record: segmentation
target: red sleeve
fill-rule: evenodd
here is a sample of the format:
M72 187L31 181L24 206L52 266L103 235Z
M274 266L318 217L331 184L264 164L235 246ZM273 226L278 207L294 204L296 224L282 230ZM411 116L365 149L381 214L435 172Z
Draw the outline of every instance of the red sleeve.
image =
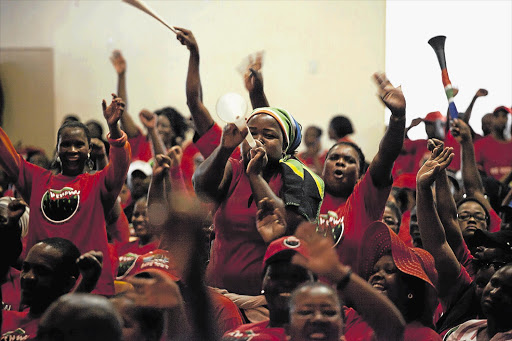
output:
M4 170L8 177L14 182L18 178L20 169L19 169L22 158L16 151L5 131L0 127L0 168Z
M498 215L492 208L489 212L490 218L490 222L489 229L488 227L489 232L496 232L500 231L501 227L502 220Z
M365 341L376 340L375 335L373 330L362 318L354 309L350 308L345 308L344 312L345 316L344 335L346 340L354 340Z

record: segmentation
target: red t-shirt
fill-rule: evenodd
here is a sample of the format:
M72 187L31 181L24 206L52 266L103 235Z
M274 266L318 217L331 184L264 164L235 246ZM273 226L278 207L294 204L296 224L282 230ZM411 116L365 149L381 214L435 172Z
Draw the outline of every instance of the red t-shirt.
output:
M7 281L1 285L2 299L2 310L12 310L17 311L19 308L21 296L20 277L20 271L16 270L17 269L11 267L7 275Z
M211 258L207 270L207 284L214 287L226 289L230 292L247 295L259 295L262 287L262 263L267 246L256 228L256 220L257 204L253 198L248 176L246 175L243 161L230 158L228 162L232 165L233 172L231 181L226 199L220 204L214 216L215 238L211 252ZM269 185L273 192L279 194L282 184L281 174L277 174L269 181Z
M332 211L336 213L339 219L343 219L344 230L342 238L337 247L337 251L341 262L352 267L357 273L358 264L357 255L361 246L363 236L368 226L373 222L380 219L381 221L387 199L390 193L392 181L391 180L389 186L378 188L374 185L370 173L369 169L360 181L356 184L352 193L347 199L335 197L326 192L321 209L322 214Z
M240 326L244 323L240 311L236 305L230 299L211 288L208 288L208 292L212 308L212 319L215 323L220 336L227 332Z
M22 312L12 311L2 311L3 321L1 331L2 336L1 341L20 340L35 340L37 335L38 325L40 318L34 318L30 317L28 309Z
M448 131L447 133L444 141L445 147L452 147L453 149L454 156L449 166L448 165L448 169L455 171L455 172L461 169L461 147L460 145L455 139L451 133L451 131Z
M496 140L492 135L489 135L475 142L475 155L476 161L480 169L484 171L489 176L498 180L507 175L512 171L512 141L505 142Z
M235 340L246 341L250 340L253 341L286 341L287 337L284 328L272 328L268 327L269 321L262 321L262 322L247 324L242 325L236 329L228 332L222 337L221 341L237 341Z
M49 171L29 163L19 157L19 172L16 186L31 209L29 219L29 229L26 238L26 247L22 254L23 259L32 246L41 240L52 237L60 237L72 241L82 253L92 250L102 251L105 256L109 254L105 220L102 198L108 198L113 203L117 197L125 180L129 163L130 151L130 145L126 142L122 148L111 144L110 153L110 162L104 169L93 174L86 173L72 177L59 174L55 175ZM101 276L93 293L108 295L114 295L114 279L111 262L104 262ZM8 155L14 158L16 155Z
M132 162L138 160L148 162L153 156L152 151L151 144L147 136L142 134L141 130L139 128L139 132L137 136L129 138L128 141L130 143L132 151Z

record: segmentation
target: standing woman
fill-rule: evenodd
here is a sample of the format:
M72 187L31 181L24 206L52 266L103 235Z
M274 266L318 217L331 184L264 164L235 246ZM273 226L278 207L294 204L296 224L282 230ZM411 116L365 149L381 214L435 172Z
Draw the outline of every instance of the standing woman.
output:
M215 238L207 271L207 284L235 293L247 295L259 295L262 287L261 265L268 243L286 234L292 234L298 223L305 220L316 220L323 195L323 181L293 156L301 140L300 126L286 110L266 107L254 110L248 117L247 125L258 145L251 149L244 138L248 130L240 130L233 124L228 124L224 129L220 145L197 169L194 175L194 187L199 198L207 199L216 203L218 207L214 217ZM267 198L275 204L276 210L282 212L276 224L269 224L267 228L256 227L257 206L263 198ZM229 157L241 142L242 160Z
M90 250L97 250L108 256L106 226L103 212L112 208L125 180L130 158L130 147L125 133L120 129L118 122L124 111L124 101L112 93L112 103L107 107L105 100L102 101L103 113L110 131L107 136L110 146L109 164L102 170L90 175L86 167L91 149L89 132L86 126L79 122L68 122L60 127L57 136L57 151L61 171L57 174L27 162L18 154L5 132L0 127L0 164L30 207L29 231L26 237L26 251L39 241L46 238L59 237L72 241L84 253ZM101 276L94 292L99 294L108 295L114 294L113 275L111 262L104 262Z

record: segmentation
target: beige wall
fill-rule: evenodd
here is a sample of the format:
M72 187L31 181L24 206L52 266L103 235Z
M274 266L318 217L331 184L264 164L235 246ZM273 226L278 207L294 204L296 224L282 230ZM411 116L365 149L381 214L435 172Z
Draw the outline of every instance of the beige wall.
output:
M385 29L385 1L203 1L147 1L149 5L171 24L192 29L200 45L202 78L205 104L213 112L217 98L226 92L233 91L245 94L241 78L236 69L244 57L257 50L265 50L264 78L270 104L288 109L305 126L314 123L326 129L329 118L336 113L345 113L352 119L357 131L355 138L369 156L374 155L384 128L384 109L376 96L376 90L371 80L372 72L384 69ZM86 119L92 118L101 119L100 101L116 89L116 77L108 58L113 48L122 49L128 63L128 91L129 109L134 115L142 108L156 109L165 105L173 105L188 116L185 95L185 79L189 53L165 27L147 15L120 1L47 1L20 1L0 0L0 47L52 47L55 54L55 127L66 113L76 112Z

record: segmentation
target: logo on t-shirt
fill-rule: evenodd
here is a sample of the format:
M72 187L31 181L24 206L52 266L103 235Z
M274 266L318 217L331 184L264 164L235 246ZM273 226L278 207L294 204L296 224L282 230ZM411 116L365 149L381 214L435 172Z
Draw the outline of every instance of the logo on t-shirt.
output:
M138 259L139 255L132 253L128 253L124 255L119 257L119 263L117 277L118 280L122 279L132 270L135 265L137 259Z
M17 330L7 332L2 335L1 341L23 341L28 339L30 335L27 334L24 329L20 328L15 329Z
M332 211L328 211L328 214L319 214L319 220L317 228L317 232L322 233L325 237L332 236L334 244L334 247L339 243L342 238L344 230L344 217L338 218L337 214Z
M80 191L69 187L65 187L60 190L50 189L46 191L41 200L41 209L44 216L47 220L53 223L63 223L72 218L78 209L80 201Z

